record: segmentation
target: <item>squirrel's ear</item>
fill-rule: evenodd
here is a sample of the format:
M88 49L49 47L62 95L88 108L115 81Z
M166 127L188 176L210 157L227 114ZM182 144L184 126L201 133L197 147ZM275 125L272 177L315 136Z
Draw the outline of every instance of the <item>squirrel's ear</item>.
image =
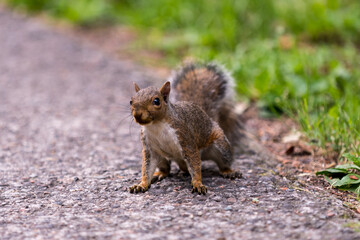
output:
M163 84L163 85L160 89L160 93L161 93L163 97L165 102L168 102L168 99L170 91L170 83L168 80L167 82Z
M140 88L134 81L133 85L134 83L135 90L137 93L140 89Z

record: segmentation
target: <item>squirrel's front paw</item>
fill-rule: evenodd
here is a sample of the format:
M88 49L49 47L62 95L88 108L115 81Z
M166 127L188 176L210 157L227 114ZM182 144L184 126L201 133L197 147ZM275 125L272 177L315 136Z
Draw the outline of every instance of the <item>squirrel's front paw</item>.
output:
M196 193L203 194L205 195L207 192L207 188L200 182L192 182L192 193Z
M130 193L137 193L141 192L143 193L147 191L150 187L151 186L143 183L139 183L141 184L136 184L129 188Z

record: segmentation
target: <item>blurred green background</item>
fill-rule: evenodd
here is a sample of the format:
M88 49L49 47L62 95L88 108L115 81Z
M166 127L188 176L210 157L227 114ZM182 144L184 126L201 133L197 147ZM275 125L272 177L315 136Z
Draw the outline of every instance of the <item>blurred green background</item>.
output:
M359 155L360 123L360 58L359 54L360 42L360 0L196 0L69 0L3 0L10 6L32 13L42 12L77 25L88 27L120 24L134 27L142 37L137 44L162 52L169 67L176 65L185 57L190 56L204 60L216 60L230 69L237 82L238 98L257 101L263 115L271 117L287 114L295 119L300 125L310 141L322 147L331 147L340 154L347 152Z

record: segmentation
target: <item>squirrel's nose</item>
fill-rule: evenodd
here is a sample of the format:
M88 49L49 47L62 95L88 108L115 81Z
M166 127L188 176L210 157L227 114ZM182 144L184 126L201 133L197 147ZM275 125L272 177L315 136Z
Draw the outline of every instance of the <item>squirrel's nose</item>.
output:
M142 113L140 112L141 113L136 113L135 112L134 117L136 120L138 122L142 120Z

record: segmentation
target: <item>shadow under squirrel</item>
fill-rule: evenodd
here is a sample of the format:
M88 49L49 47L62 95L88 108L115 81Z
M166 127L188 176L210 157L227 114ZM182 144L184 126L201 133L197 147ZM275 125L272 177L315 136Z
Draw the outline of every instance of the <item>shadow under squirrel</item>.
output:
M131 193L146 192L149 188L151 183L164 178L169 175L171 161L175 161L181 170L190 173L192 180L192 192L206 195L207 189L202 183L201 170L201 160L212 160L218 165L222 177L233 178L241 177L241 173L232 170L231 165L233 161L233 151L232 146L236 145L242 134L242 126L238 116L234 111L233 90L233 80L227 72L214 63L188 63L182 67L159 89L152 87L142 89L134 82L136 94L132 97L130 102L132 114L136 123L141 124L141 139L143 147L142 178L140 183L129 188ZM171 83L173 90L172 95L175 95L170 99ZM156 168L160 170L155 172Z

